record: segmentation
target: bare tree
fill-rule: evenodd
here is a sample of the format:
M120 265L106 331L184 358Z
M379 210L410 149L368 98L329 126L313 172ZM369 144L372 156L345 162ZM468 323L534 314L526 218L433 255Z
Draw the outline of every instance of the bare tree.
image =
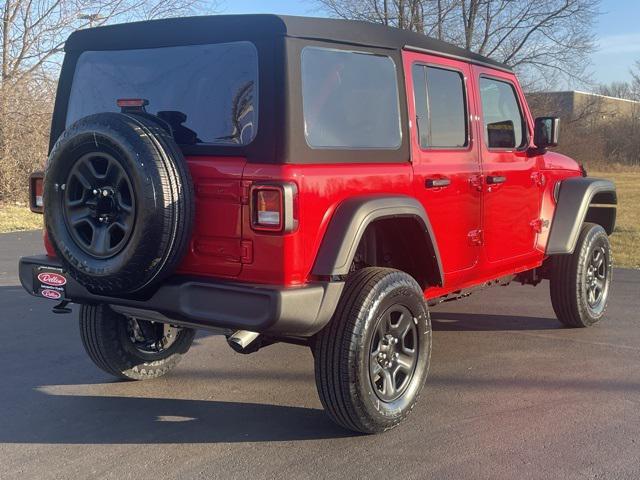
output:
M615 81L609 84L602 84L597 87L596 92L601 95L617 98L631 100L636 100L637 98L631 83L624 81Z
M585 81L587 77L588 56L594 49L593 23L599 12L599 0L363 0L313 0L323 9L335 17L365 20L415 31L439 38L505 63L518 69L530 87L547 87L550 81L562 77Z
M630 81L615 81L608 84L602 84L597 87L597 93L608 96L624 99L638 101L640 102L640 61L636 61L634 65L629 72L631 77Z
M2 0L0 6L0 201L24 195L27 174L44 162L58 66L65 40L71 32L78 29L118 22L183 15L200 11L202 0Z
M635 62L634 67L630 70L631 76L631 84L630 86L634 99L640 101L640 60Z
M457 6L458 1L446 0L317 0L317 3L331 15L340 18L368 21L427 34L440 39L444 38L444 28L451 13Z
M43 67L62 51L65 40L72 31L83 28L121 21L139 20L181 15L193 12L199 8L201 0L5 0L0 9L2 16L0 50L2 54L1 73L1 83L17 81L22 77L31 75Z

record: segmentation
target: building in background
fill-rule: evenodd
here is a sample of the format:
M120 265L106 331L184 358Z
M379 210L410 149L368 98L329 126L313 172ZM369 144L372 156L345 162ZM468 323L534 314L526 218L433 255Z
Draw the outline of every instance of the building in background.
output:
M587 119L592 122L609 121L615 118L640 116L640 102L636 101L590 93L578 91L559 91L557 92L539 92L527 94L527 98L532 106L535 115L543 115L556 116L567 121L576 121L582 119Z
M640 102L578 91L562 91L558 92L539 92L526 94L533 116L555 116L560 118L560 144L557 150L583 162L593 168L609 168L616 164L636 167L640 166Z

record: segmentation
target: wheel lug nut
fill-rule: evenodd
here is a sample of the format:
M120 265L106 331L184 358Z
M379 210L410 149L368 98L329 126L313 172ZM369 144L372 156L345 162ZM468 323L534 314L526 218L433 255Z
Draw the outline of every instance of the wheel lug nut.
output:
M93 189L92 193L95 195L97 195L99 193L97 189Z

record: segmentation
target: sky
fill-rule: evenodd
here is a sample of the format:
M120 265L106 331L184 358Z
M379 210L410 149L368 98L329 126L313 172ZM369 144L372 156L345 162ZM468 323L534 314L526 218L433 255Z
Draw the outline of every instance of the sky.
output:
M601 7L603 14L600 18L595 32L598 37L598 50L592 55L594 79L600 83L609 83L613 81L630 80L629 70L636 60L640 60L640 7L640 0L604 0Z
M636 60L640 60L640 0L602 0L601 8L602 13L595 28L595 33L598 38L598 45L591 57L593 64L591 68L594 83L609 83L613 81L626 81L630 79L629 70ZM323 15L315 6L312 1L292 0L223 0L220 7L223 13L274 13L296 15Z

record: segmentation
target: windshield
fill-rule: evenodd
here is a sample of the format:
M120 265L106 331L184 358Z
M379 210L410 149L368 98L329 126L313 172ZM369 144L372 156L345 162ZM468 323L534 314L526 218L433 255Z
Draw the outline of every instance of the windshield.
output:
M68 105L66 127L85 116L99 112L120 111L115 102L121 98L142 98L150 101L146 111L156 114L171 124L179 144L246 145L254 139L257 129L258 57L254 45L248 41L222 44L183 46L149 49L110 51L85 51L78 59Z

